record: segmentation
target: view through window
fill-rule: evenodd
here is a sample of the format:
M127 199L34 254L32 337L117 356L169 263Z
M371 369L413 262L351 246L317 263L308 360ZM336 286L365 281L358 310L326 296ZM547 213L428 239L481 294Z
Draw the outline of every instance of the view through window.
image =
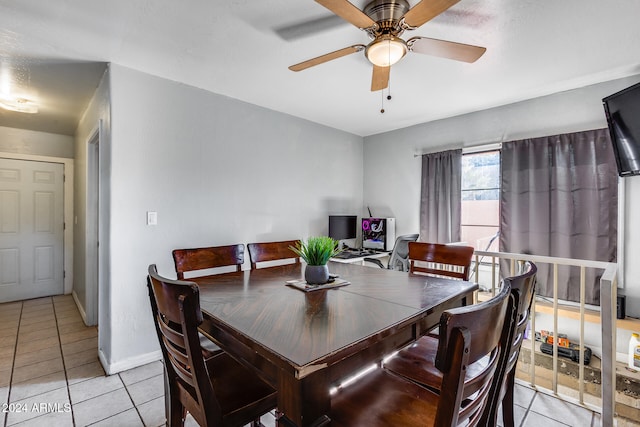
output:
M498 246L499 239L495 239L487 249L489 243L499 230L500 166L500 150L475 153L463 154L462 159L462 185L461 240L478 250L498 251Z

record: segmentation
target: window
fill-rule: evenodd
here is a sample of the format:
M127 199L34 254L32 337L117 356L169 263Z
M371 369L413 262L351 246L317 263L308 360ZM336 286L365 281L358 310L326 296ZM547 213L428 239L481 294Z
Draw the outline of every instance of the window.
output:
M483 251L487 250L498 251L498 239L494 239L491 246L487 249L489 243L499 230L500 169L500 150L466 154L462 155L461 228L461 240L478 250Z

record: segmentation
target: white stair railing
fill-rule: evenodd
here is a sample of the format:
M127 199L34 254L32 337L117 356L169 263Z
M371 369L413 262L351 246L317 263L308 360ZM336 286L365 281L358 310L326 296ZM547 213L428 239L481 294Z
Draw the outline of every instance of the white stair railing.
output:
M558 289L558 266L572 266L580 268L579 335L580 356L579 361L579 378L578 403L602 412L602 425L606 427L613 425L615 407L616 317L617 273L617 264L604 262L500 252L475 251L472 280L482 284L479 265L490 265L491 273L490 286L485 286L494 296L500 285L496 267L500 258L510 260L510 275L516 275L516 263L520 261L530 261L534 263L545 263L551 265L553 269L553 336L558 337L558 314L559 310ZM600 280L600 308L602 351L601 369L602 401L602 408L594 407L584 401L584 384L585 310L586 268L595 268L605 270ZM553 365L552 392L557 395L568 400L574 400L558 394L558 340L554 340L553 351ZM536 387L535 376L535 339L531 339L530 384ZM535 315L531 315L531 332L535 333ZM531 313L536 313L535 298Z

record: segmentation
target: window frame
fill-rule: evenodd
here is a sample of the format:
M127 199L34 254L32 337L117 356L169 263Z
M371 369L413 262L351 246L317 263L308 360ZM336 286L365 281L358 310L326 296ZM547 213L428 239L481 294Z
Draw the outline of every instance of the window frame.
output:
M476 155L493 152L497 152L500 157L501 162L501 155L502 143L496 143L494 144L487 144L480 146L473 147L462 150L462 157L469 155ZM480 225L476 224L466 224L461 220L460 226L462 235L462 228L474 226L483 227L497 227L499 233L500 229L500 215L499 196L498 199L498 214L496 226L487 224ZM461 203L465 201L462 196L467 191L474 191L493 190L497 189L499 195L501 188L500 167L499 165L498 171L499 175L498 180L498 186L495 188L484 188L469 190L461 189ZM486 248L478 248L478 250L483 250Z

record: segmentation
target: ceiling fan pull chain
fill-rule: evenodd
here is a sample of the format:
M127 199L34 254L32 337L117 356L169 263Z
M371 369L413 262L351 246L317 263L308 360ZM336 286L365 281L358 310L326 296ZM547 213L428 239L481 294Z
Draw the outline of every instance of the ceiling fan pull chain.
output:
M387 90L387 100L391 100L392 98L391 93L390 95L391 83L391 67L389 70L389 76Z
M391 49L389 49L389 75L387 87L387 99L390 100L391 98L390 92L391 82Z
M391 100L392 98L390 92L391 82L390 73L389 76L387 87L387 94L386 98L387 100ZM384 113L385 112L384 105L384 89L383 89L379 92L381 92L381 108L380 113Z

